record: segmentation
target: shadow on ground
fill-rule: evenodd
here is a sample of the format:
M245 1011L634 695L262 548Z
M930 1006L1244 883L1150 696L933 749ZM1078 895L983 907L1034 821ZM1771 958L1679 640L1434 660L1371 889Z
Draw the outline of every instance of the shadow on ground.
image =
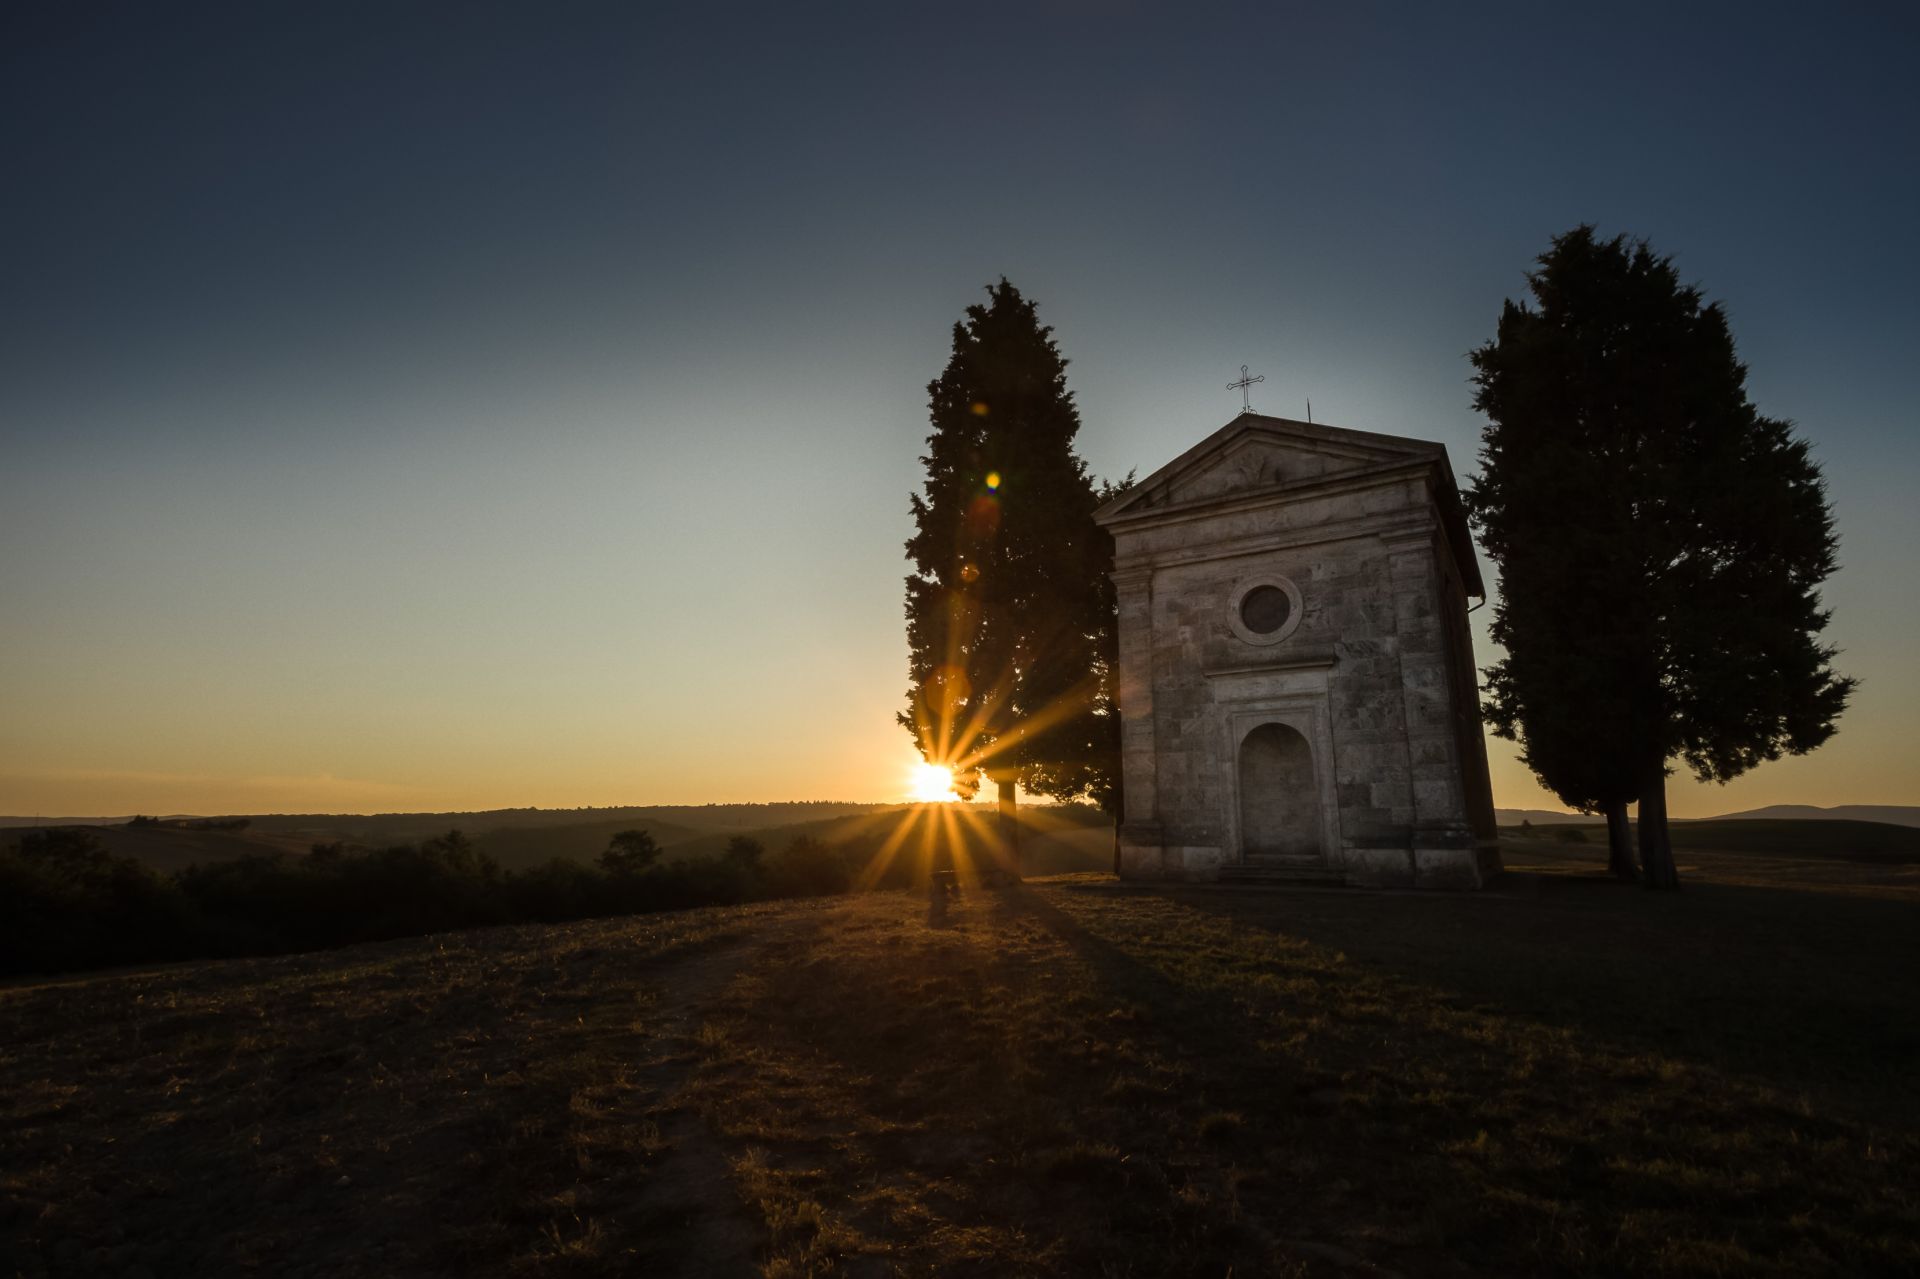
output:
M1334 949L1368 968L1437 992L1465 1007L1482 1007L1581 1032L1629 1049L1659 1051L1822 1097L1822 1104L1871 1117L1913 1110L1913 1071L1920 1062L1920 988L1904 975L1920 971L1920 902L1906 896L1831 891L1831 881L1801 882L1805 863L1699 854L1683 892L1657 895L1592 872L1579 860L1523 848L1507 852L1509 864L1542 863L1542 868L1511 871L1486 893L1454 894L1179 886L1151 889L1199 912ZM1079 891L1144 891L1107 880L1075 880Z

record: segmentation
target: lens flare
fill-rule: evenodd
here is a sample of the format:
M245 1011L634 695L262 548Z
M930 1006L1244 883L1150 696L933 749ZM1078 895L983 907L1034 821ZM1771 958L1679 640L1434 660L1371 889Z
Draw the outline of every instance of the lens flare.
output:
M964 668L956 664L948 664L934 669L926 684L929 698L946 717L951 718L972 696L972 685Z
M1000 474L997 470L988 472L985 478L986 487L990 490L997 490L1001 483L1001 478Z
M982 493L973 498L968 507L965 518L966 531L969 535L980 538L990 537L997 532L1001 516L1000 501L990 493Z

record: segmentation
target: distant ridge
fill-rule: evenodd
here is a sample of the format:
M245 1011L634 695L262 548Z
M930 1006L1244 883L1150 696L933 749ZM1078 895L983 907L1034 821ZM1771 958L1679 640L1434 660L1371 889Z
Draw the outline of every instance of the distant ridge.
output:
M1725 814L1713 820L1755 819L1768 820L1844 820L1876 822L1911 827L1920 827L1920 805L1869 805L1855 804L1829 807L1802 805L1774 805L1748 811Z
M761 804L668 805L569 809L511 809L458 813L381 814L372 816L253 814L255 824L265 829L291 829L350 821L393 826L419 826L433 834L450 825L472 830L571 824L595 820L639 820L669 816L706 819L693 824L755 826L774 821L808 820L897 807L902 803L788 802ZM1824 807L1805 805L1778 805L1690 820L1841 820L1874 822L1920 828L1920 806L1855 804ZM1578 824L1600 824L1602 817L1553 810L1496 808L1496 821L1499 826ZM43 826L118 826L127 823L129 817L0 816L0 829ZM192 815L163 813L162 820L178 820Z
M1722 814L1705 818L1673 819L1677 821L1784 820L1866 821L1909 827L1920 827L1920 805L1871 805L1855 804L1826 807L1803 805L1774 805L1752 810ZM1547 810L1521 809L1496 809L1496 823L1502 826L1516 826L1526 821L1536 825L1577 824L1595 825L1603 822L1603 817Z
M1522 809L1503 809L1495 809L1496 824L1502 826L1519 826L1523 821L1538 825L1569 824L1588 824L1603 821L1601 817L1550 810Z

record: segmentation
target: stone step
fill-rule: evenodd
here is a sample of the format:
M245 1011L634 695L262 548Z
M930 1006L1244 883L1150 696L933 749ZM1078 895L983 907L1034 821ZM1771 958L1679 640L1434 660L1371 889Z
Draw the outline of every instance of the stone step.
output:
M1300 859L1265 858L1223 866L1219 878L1221 882L1257 884L1303 884L1342 885L1346 881L1344 875L1316 860Z

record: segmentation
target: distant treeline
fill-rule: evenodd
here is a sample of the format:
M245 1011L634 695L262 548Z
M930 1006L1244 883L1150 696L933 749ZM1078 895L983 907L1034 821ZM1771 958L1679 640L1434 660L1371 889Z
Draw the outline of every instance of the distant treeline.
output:
M251 824L251 819L246 817L164 819L145 815L136 815L129 819L126 825L133 828L174 828L196 831L245 831Z
M319 843L305 856L247 857L160 874L132 858L111 856L87 830L70 828L28 832L0 852L0 974L49 973L135 963L276 954L488 925L561 921L766 899L839 893L852 889L864 858L803 836L770 853L752 838L736 837L719 857L661 862L659 847L644 829L617 833L596 866L562 859L519 871L504 871L457 830L423 842L371 850ZM904 863L877 877L877 886L904 885L915 872Z
M750 830L775 825L876 812L895 806L828 801L765 804L621 806L567 809L507 809L464 812L357 815L295 814L252 814L252 829L257 833L308 835L315 839L345 837L361 843L380 845L426 839L456 827L476 837L511 830L533 830L590 824L640 826L653 830L663 843L673 842L677 833L723 829Z

